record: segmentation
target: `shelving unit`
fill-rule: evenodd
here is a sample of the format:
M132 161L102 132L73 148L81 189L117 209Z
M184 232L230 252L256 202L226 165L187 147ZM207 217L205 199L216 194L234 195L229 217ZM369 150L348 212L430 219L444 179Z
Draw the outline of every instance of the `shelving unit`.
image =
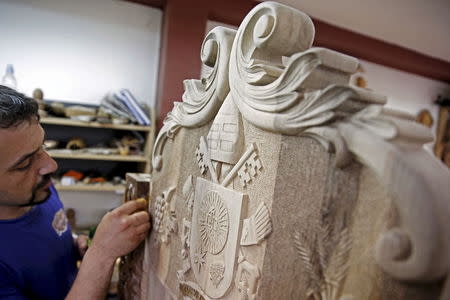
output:
M86 127L95 128L103 128L119 130L125 130L146 131L152 131L152 126L144 126L128 124L105 124L97 122L83 122L65 118L45 117L40 120L41 124L61 125L64 126Z
M60 153L54 153L53 154L51 150L47 152L49 153L51 157L56 158L72 159L91 160L115 161L120 161L139 162L143 162L147 163L149 159L144 156L136 155L129 155L125 156L121 155L96 155L85 153L68 154Z
M101 192L106 191L115 192L119 194L123 194L126 188L122 185L115 185L107 183L105 184L84 184L76 183L78 184L67 186L59 184L55 184L56 189L59 191L90 191Z
M93 161L109 162L111 165L122 163L134 163L137 167L133 169L127 170L127 172L150 172L151 164L151 154L154 138L155 129L154 126L144 126L129 124L107 124L96 122L82 122L66 118L48 117L43 117L40 121L45 130L51 129L53 133L63 134L67 137L72 131L74 136L84 137L81 132L88 133L95 136L102 131L106 130L112 132L120 131L139 132L144 138L144 145L142 155L121 155L117 154L111 155L86 153L82 151L76 151L69 153L64 153L64 151L48 151L49 155L57 160L60 165L66 160ZM106 191L120 193L124 191L124 185L115 185L111 183L105 183L87 184L79 183L67 186L58 183L54 186L60 191L92 191L99 192ZM154 123L155 116L153 110L151 112L151 119ZM79 131L75 128L85 128L84 131L81 129ZM124 177L125 174L116 174L119 176ZM52 138L52 136L48 134L48 138Z

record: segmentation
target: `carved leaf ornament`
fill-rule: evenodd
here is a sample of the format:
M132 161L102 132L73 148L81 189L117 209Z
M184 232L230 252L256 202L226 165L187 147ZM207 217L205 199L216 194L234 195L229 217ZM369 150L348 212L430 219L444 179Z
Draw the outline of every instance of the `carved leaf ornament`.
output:
M158 172L162 166L162 153L166 142L168 138L173 139L180 127L199 127L209 122L216 114L229 91L228 76L228 64L230 52L234 37L236 31L221 27L216 27L207 35L202 45L201 56L202 62L208 66L212 67L212 70L207 77L200 80L185 80L184 85L185 91L183 97L183 102L175 102L173 110L167 114L162 127L155 141L152 156L152 166Z
M185 81L185 92L182 103L176 103L172 112L168 115L155 143L153 154L153 166L156 171L161 170L162 164L161 157L165 142L174 136L180 127L200 127L212 120L226 97L231 97L242 116L250 123L268 131L289 135L311 136L335 154L336 166L343 167L351 160L355 159L371 169L387 189L397 210L401 222L381 235L376 247L376 259L380 267L387 273L400 280L417 281L438 280L447 277L450 270L450 208L448 195L450 195L450 171L424 150L422 145L433 140L428 128L414 122L413 116L384 108L386 97L367 90L349 86L350 75L356 72L359 63L357 59L334 51L322 48L310 48L314 38L314 25L306 14L274 2L263 2L254 8L246 17L237 31L216 28L208 34L202 47L202 61L214 68L210 76L201 80ZM450 280L446 279L440 299L450 299Z

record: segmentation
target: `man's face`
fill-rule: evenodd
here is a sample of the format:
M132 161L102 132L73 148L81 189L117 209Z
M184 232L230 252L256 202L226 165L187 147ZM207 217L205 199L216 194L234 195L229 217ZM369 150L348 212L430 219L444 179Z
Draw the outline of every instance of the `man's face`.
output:
M31 200L35 203L43 202L49 195L50 176L57 168L57 163L43 150L44 131L37 120L34 119L30 121L24 121L16 127L5 129L0 128L0 206L17 206L29 204Z

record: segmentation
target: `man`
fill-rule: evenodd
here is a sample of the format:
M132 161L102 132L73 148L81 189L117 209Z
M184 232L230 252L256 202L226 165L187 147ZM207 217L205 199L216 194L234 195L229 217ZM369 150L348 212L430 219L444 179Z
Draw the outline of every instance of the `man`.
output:
M57 170L57 163L43 150L44 130L39 124L38 107L33 100L4 86L0 86L0 299L17 300L33 299L58 300L65 299L80 299L84 300L105 299L115 260L133 250L146 236L150 227L148 214L144 203L133 201L126 203L105 215L97 228L92 244L84 255L80 268L76 268L77 247L68 228L61 202L51 182L50 176ZM83 248L82 242L78 244Z

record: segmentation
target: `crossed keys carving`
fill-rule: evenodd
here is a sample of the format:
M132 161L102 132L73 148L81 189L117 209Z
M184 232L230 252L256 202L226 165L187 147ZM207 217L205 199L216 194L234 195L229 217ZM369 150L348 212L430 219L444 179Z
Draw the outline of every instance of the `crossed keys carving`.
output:
M225 187L229 185L236 176L239 175L241 183L245 188L257 174L260 169L262 169L262 165L257 153L257 149L255 143L250 143L245 152L244 153L222 181L223 182L219 182L219 177L210 157L205 137L203 135L200 139L200 143L196 153L198 165L203 175L208 169L209 171L213 182Z

